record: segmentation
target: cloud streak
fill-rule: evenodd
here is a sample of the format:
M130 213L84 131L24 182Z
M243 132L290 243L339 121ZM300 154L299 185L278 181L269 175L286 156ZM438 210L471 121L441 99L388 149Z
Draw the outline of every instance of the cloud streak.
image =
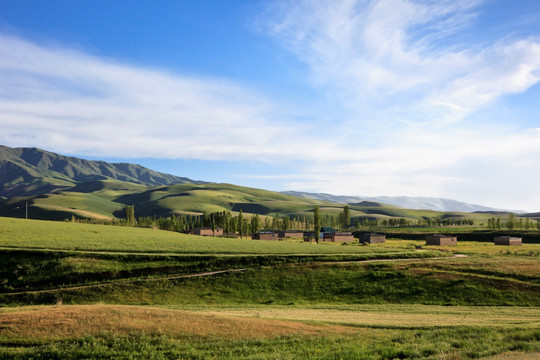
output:
M350 158L333 164L332 168L317 166L307 168L311 181L290 181L287 188L297 190L306 189L340 194L442 196L496 205L494 194L501 200L499 188L515 186L517 178L522 180L513 197L503 200L531 209L530 189L534 187L532 179L539 176L538 165L540 134L539 129L523 127L519 122L496 116L487 122L475 116L479 110L497 106L497 101L505 96L524 92L540 82L540 42L534 37L508 37L492 43L471 42L468 30L482 10L483 1L344 0L340 1L282 1L268 10L272 17L265 19L266 31L307 65L311 72L311 83L326 92L329 99L341 103L348 113L338 126L346 135L346 143L357 146L342 146ZM532 195L537 203L540 196Z
M0 33L0 101L1 143L19 146L38 146L64 153L127 158L148 157L178 159L258 161L287 165L278 174L250 174L244 178L281 182L287 190L305 190L354 195L404 195L445 197L499 207L531 209L540 201L540 195L532 191L540 174L540 124L526 125L497 115L487 120L477 115L480 110L492 109L495 114L501 99L528 91L540 82L540 43L537 37L512 35L490 43L474 42L468 33L482 10L483 2L479 0L428 1L394 0L285 1L271 3L259 20L263 32L302 61L310 73L305 85L324 93L328 101L312 106L325 114L323 120L303 110L310 107L309 100L295 108L284 106L286 99L270 98L234 80L182 74L128 64L66 48L40 44ZM499 193L506 188L515 189L510 193Z
M300 145L296 140L288 147L272 146L278 141L287 141L293 133L301 131L303 126L273 121L272 117L277 111L276 105L251 90L221 79L187 77L156 70L128 65L67 49L37 45L21 39L0 34L0 80L2 84L0 110L3 129L0 139L2 143L41 146L51 150L96 156L135 157L154 157L240 160L257 158L263 160L276 156L290 156L301 151L307 139Z
M292 51L312 69L312 83L327 90L356 112L365 112L366 107L394 109L393 113L385 119L390 122L397 117L413 121L450 123L459 122L475 111L505 95L522 92L540 81L540 44L532 39L502 40L494 44L466 44L463 34L468 24L474 20L480 1L453 1L419 2L404 0L383 0L375 1L345 0L341 1L285 1L273 10L274 17L266 23L268 32ZM369 119L363 119L364 124L369 125Z

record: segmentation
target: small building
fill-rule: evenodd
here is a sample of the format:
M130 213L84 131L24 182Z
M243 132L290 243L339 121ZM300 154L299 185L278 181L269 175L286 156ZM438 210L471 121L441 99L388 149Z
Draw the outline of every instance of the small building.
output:
M224 235L223 230L222 228L215 228L214 232L211 227L197 227L193 229L193 233L196 235L207 236L222 236Z
M359 238L359 242L362 243L376 244L377 243L385 243L386 239L386 238L385 234L380 234L367 233L363 234L360 234Z
M522 244L522 238L520 237L502 236L498 236L494 238L494 244L497 245L508 245L521 246Z
M426 238L426 245L457 245L457 237L455 236L438 234L435 234L431 235L427 235Z
M280 231L279 233L279 237L282 238L303 238L304 236L304 232L300 231L295 231L289 230L291 231Z
M273 240L277 241L279 238L278 239L278 234L277 232L269 231L260 231L254 234L253 233L252 239L255 240Z
M355 239L351 232L324 232L322 237L321 240L327 242L353 242Z

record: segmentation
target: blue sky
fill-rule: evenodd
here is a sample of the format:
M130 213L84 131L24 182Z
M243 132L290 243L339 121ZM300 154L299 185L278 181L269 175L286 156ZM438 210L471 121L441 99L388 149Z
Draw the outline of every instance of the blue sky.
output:
M540 211L540 116L540 1L478 0L429 1L395 0L291 1L40 1L0 0L0 143L10 146L36 146L55 152L92 159L135 162L157 170L201 180L232 183L275 190L293 190L369 196L396 195L444 197L493 207Z

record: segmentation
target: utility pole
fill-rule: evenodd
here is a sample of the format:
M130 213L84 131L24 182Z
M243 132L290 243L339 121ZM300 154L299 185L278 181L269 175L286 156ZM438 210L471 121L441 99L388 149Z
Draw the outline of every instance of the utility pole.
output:
M28 201L26 201L26 221L28 218Z

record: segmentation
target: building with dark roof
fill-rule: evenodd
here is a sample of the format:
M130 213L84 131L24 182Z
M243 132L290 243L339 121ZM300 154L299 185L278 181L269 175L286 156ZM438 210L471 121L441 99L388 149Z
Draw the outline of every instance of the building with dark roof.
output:
M521 246L522 244L522 238L520 237L502 236L498 236L494 238L494 244L497 245L508 245Z
M434 234L432 235L427 235L426 238L426 245L445 245L443 246L452 245L457 245L457 237L455 236L438 234Z

